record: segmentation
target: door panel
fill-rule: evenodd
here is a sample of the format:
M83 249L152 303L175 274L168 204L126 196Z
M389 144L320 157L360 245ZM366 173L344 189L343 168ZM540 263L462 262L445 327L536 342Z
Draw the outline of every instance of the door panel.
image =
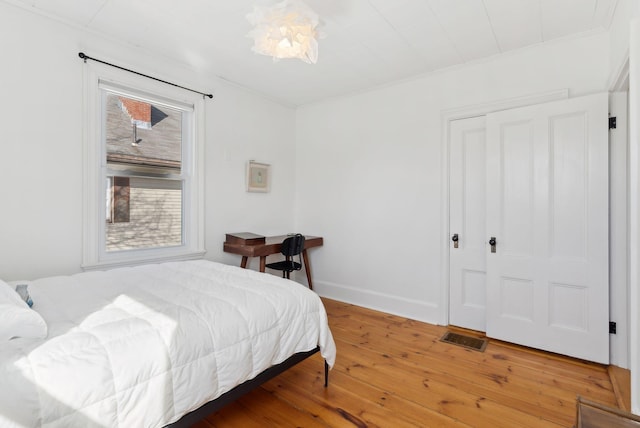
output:
M586 261L586 236L585 229L587 222L587 178L589 173L587 165L587 137L585 133L588 120L584 112L553 118L550 122L551 160L550 188L552 192L550 244L552 258L571 259Z
M520 278L511 278L503 275L500 279L500 315L505 320L510 319L533 323L534 319L534 284L532 280Z
M600 94L500 112L487 115L487 207L486 211L487 237L495 236L497 240L496 253L487 253L487 334L498 339L598 362L608 363L608 165L607 94Z
M485 276L486 251L485 236L485 203L486 199L485 188L485 117L452 121L450 131L450 234L459 234L458 249L450 241L450 324L481 331L485 331L486 319L485 306L486 297Z
M499 175L495 177L499 181L487 183L491 193L501 192L502 223L500 246L506 255L516 257L530 257L533 253L533 209L534 205L532 184L534 171L533 156L532 124L528 121L518 121L501 126L502 139L498 148L500 156ZM492 164L491 168L496 168ZM485 240L489 239L485 235Z

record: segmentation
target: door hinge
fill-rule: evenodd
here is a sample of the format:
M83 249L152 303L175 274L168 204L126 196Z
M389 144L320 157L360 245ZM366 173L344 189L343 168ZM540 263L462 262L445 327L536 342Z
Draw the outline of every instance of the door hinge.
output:
M617 118L615 117L609 117L609 129L616 129L617 123Z
M617 327L616 322L610 321L609 324L609 333L612 334L616 334L617 330Z

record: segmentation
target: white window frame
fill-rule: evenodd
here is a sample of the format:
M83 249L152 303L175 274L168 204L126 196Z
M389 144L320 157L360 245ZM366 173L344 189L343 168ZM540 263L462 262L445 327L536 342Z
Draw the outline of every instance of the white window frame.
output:
M90 62L84 65L83 188L83 270L102 269L153 262L202 258L205 252L204 241L204 152L205 139L204 102L203 96L97 63ZM106 251L106 201L104 185L108 172L106 161L106 151L103 124L105 111L103 90L128 96L136 96L162 104L188 111L191 118L183 123L185 139L182 145L183 208L182 217L182 245L178 246L130 250Z

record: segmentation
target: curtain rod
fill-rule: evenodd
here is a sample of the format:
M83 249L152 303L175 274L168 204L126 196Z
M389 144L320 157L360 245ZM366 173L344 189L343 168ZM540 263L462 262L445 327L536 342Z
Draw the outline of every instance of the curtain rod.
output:
M163 83L199 94L204 97L213 98L213 94L208 94L192 89L170 82L163 80L144 74L110 63L91 57L81 52L77 55L86 63L87 60L91 60L125 71L144 77Z

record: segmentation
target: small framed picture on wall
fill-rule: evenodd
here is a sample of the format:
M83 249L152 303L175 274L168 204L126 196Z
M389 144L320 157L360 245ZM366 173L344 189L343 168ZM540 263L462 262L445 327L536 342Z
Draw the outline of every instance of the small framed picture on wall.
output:
M270 165L253 161L249 161L247 165L247 192L269 192L270 188Z

